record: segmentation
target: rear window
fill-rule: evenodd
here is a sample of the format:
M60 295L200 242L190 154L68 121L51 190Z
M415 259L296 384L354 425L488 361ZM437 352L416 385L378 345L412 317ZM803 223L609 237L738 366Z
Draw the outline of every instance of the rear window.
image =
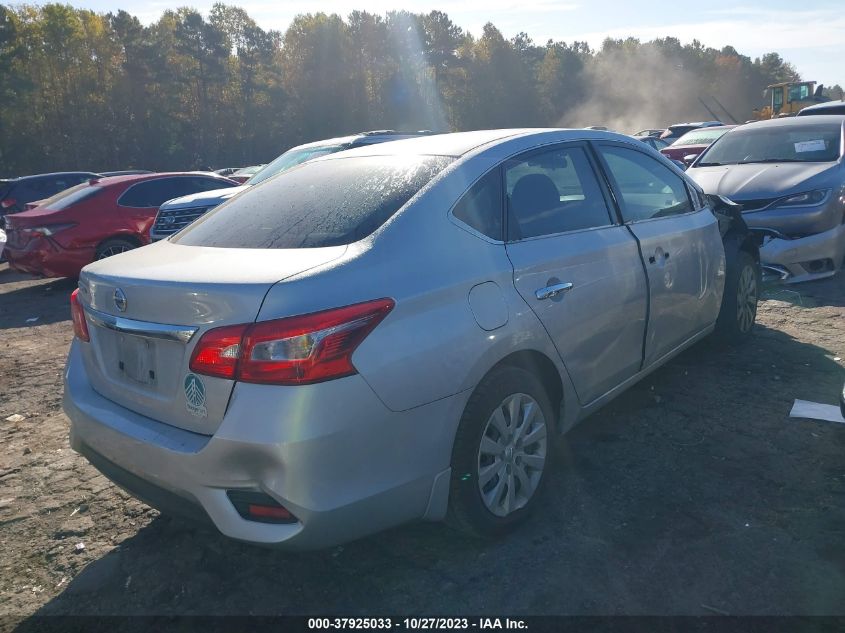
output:
M706 145L711 143L727 132L727 129L718 128L714 129L702 128L688 132L682 136L671 145L676 146L699 145Z
M62 210L88 199L96 195L102 191L102 187L86 184L80 184L65 190L47 199L41 206L55 211Z
M451 162L452 158L433 156L375 156L321 161L304 164L251 189L212 211L171 239L182 245L234 248L299 248L322 247L348 244L364 238L381 226L437 174Z

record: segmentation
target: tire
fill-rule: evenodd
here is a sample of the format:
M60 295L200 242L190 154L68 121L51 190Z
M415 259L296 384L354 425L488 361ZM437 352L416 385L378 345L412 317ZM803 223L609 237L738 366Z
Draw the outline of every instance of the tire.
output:
M97 248L95 258L97 261L132 249L137 248L137 244L128 240L116 238L107 240L100 244Z
M760 267L750 254L733 245L726 248L726 277L721 309L716 325L717 338L721 341L729 343L742 342L750 336L755 322L761 282Z
M551 463L551 446L556 424L556 415L544 386L534 374L522 368L503 366L492 371L477 387L468 401L458 428L452 454L452 470L447 521L451 526L472 536L489 537L505 533L529 516L541 494ZM511 421L511 412L517 412L515 427Z

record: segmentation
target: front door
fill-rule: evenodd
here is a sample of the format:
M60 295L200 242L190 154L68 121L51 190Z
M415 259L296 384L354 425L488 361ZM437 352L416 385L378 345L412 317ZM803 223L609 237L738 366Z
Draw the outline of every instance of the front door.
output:
M639 150L616 144L598 144L599 152L604 161L621 209L623 220L639 243L645 268L648 274L650 302L645 350L645 366L649 365L705 329L715 321L720 306L720 293L715 282L723 267L721 238L716 218L708 208L696 208L683 179L656 159Z
M647 307L647 286L636 240L611 214L608 194L596 176L596 166L585 144L571 143L530 153L507 162L504 169L507 208L506 223L506 249L514 269L514 282L517 290L541 321L557 348L582 404L588 404L637 372L641 366Z

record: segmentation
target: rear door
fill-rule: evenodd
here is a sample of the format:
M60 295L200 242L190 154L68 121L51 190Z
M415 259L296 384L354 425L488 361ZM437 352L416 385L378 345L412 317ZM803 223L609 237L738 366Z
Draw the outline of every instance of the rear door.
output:
M718 315L721 291L716 284L723 268L723 248L716 218L709 209L693 203L684 179L656 159L637 149L623 144L599 143L597 147L605 166L626 225L639 242L649 282L650 305L645 350L645 366L649 365L711 325Z
M596 175L596 165L588 147L581 143L568 143L523 155L504 164L504 176L507 210L506 218L507 252L514 268L514 282L517 290L542 322L558 350L583 405L591 402L636 373L641 367L647 308L648 290L636 240L611 212L610 198Z

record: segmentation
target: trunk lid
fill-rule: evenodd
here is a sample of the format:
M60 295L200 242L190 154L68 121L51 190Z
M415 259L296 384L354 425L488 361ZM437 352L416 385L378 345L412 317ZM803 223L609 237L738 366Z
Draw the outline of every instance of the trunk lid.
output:
M80 275L80 300L85 307L91 340L82 346L86 371L95 390L105 397L140 414L170 425L206 435L212 435L222 422L234 381L210 376L194 376L189 369L190 356L197 342L207 330L220 326L254 321L269 289L278 281L341 257L347 247L278 250L193 247L160 242L88 265Z

